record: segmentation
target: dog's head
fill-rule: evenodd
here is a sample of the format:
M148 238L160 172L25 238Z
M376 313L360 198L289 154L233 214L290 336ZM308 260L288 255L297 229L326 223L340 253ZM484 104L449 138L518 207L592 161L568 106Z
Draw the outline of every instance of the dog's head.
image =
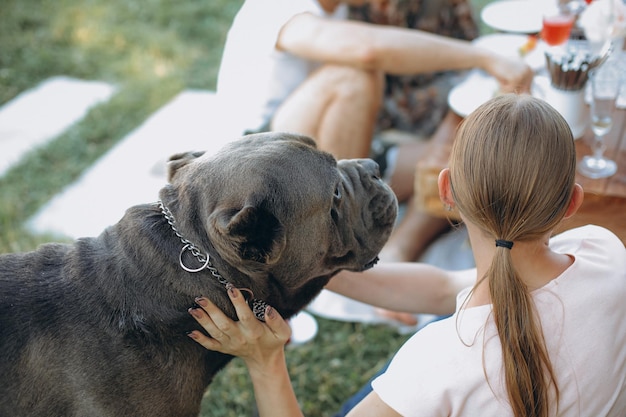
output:
M378 166L369 159L336 161L331 155L316 149L314 141L308 137L284 133L266 133L246 136L231 143L212 156L195 153L175 155L168 164L170 185L161 192L162 199L174 212L180 233L206 251L212 247L220 259L248 277L267 280L263 287L277 287L284 294L292 295L300 291L317 293L334 274L343 269L358 271L366 269L373 265L394 224L397 212L397 204L394 194L379 177ZM314 288L306 289L313 280Z

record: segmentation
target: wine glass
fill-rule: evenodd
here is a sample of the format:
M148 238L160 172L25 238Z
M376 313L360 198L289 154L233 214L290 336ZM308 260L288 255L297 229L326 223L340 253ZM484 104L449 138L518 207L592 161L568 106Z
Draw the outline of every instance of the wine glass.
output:
M618 69L612 66L606 65L593 70L589 75L591 89L591 126L594 136L592 147L593 154L584 156L578 166L579 172L584 176L595 179L608 177L614 174L617 170L616 162L609 159L604 156L605 146L603 138L612 129L612 118L620 88L620 73Z

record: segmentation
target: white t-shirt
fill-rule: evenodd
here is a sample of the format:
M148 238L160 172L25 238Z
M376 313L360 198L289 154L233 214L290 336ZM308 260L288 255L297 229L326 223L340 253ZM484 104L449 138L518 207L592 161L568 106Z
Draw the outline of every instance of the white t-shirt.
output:
M346 19L348 10L345 5L340 5L332 15L328 15L315 0L246 0L237 14L228 33L218 76L217 92L220 103L233 119L245 129L258 129L269 121L278 107L309 75L319 64L276 49L275 45L281 28L294 16L305 12L334 19Z
M625 417L626 410L626 250L622 242L611 232L598 226L586 226L565 232L551 239L550 246L556 252L569 254L575 259L573 264L558 277L532 294L541 319L544 335L560 391L559 416L595 417L604 416ZM397 353L386 372L373 382L373 388L383 401L403 416L457 416L504 417L512 415L503 381L501 347L491 315L491 304L459 310L468 293L467 288L457 296L457 312L449 318L429 325L414 335ZM485 369L489 378L489 385L485 378Z

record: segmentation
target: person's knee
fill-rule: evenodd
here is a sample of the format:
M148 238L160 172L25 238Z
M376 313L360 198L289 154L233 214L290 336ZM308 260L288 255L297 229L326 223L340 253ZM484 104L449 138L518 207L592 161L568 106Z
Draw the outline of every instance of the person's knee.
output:
M352 100L356 99L360 100L369 99L374 103L380 103L383 92L384 74L379 71L366 70L353 67L336 65L327 65L322 68L323 76L327 82L335 92L337 99L344 100Z

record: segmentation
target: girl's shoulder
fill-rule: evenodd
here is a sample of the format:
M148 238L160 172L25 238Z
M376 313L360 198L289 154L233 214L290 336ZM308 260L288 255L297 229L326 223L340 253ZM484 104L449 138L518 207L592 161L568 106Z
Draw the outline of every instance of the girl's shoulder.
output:
M551 238L550 243L551 248L559 252L572 252L601 250L604 251L613 251L626 253L626 248L621 240L611 231L601 226L590 224L565 231Z
M561 276L569 281L573 279L586 279L593 278L597 280L601 278L608 282L623 285L626 281L626 248L621 240L611 231L603 227L595 225L588 225L563 232L550 240L550 247L553 251L570 255L574 258L574 264Z

